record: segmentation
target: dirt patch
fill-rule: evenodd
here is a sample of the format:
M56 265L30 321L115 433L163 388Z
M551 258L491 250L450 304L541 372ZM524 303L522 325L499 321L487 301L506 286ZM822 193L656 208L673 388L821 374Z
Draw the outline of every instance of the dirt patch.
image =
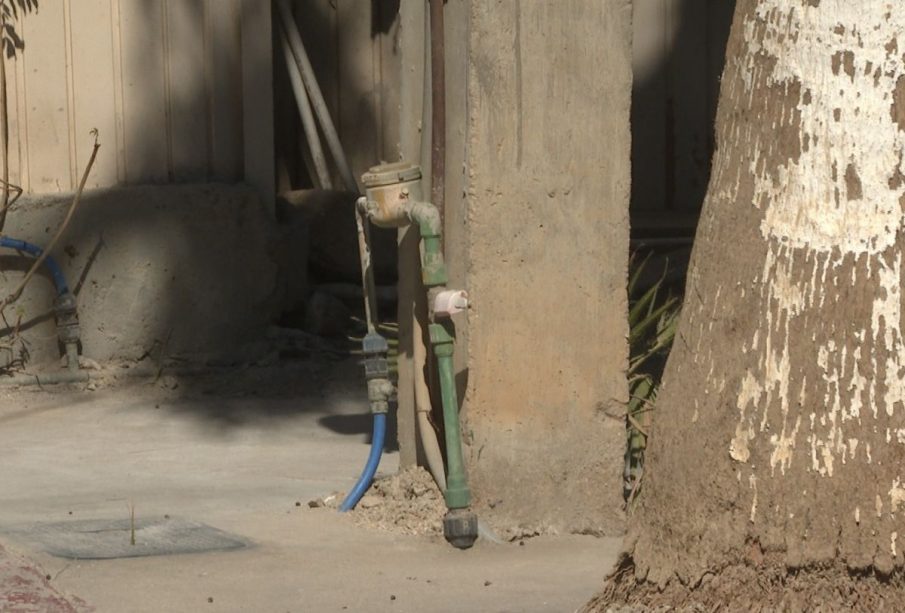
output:
M33 564L1 547L0 548L0 611L19 612L78 613L94 610L78 598L64 596L51 585L51 576L45 574Z
M778 560L765 559L762 564L735 564L706 575L697 586L687 586L674 579L664 587L636 578L634 563L630 557L624 556L603 590L582 609L582 613L633 611L707 611L722 610L759 612L820 610L825 611L905 611L905 577L900 571L889 577L872 574L853 574L841 563L791 571Z
M377 479L349 516L360 526L409 535L443 535L442 521L446 511L446 507L443 496L430 474L421 467L406 468L393 476ZM346 493L334 493L321 499L309 502L310 507L334 509L338 508Z
M351 515L355 522L361 526L410 535L442 535L442 520L446 512L446 506L441 492L428 472L419 467L406 469L391 477L376 480Z

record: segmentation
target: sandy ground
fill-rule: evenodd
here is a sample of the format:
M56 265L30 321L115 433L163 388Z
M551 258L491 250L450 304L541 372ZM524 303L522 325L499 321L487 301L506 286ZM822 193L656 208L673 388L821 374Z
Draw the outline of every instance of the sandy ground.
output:
M307 502L352 485L367 454L369 417L355 364L341 362L313 367L253 369L204 378L123 381L99 384L94 391L79 387L0 389L0 542L9 551L0 560L44 581L45 605L24 603L17 611L59 610L154 611L572 611L593 595L616 556L619 540L579 536L545 537L501 545L481 540L471 551L456 551L435 534L402 534L327 508L309 508ZM71 560L52 556L27 538L31 526L46 522L128 518L132 505L138 519L178 517L201 522L247 539L252 545L238 551L102 560ZM397 453L388 452L379 472L388 476L397 470ZM0 573L0 597L16 586ZM60 594L70 599L68 604L47 605Z

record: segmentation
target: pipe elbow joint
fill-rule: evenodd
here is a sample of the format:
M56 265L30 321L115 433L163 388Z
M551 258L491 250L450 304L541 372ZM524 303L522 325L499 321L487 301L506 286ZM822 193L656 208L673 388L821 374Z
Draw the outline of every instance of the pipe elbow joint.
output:
M448 281L448 277L443 256L441 239L442 229L442 221L438 209L432 204L428 202L415 202L408 206L407 214L410 220L418 225L422 243L421 255L422 273L422 283L429 288L445 285Z
M419 226L419 229L422 239L435 238L439 238L442 233L442 223L439 211L436 206L429 202L415 202L410 205L408 214L411 221Z

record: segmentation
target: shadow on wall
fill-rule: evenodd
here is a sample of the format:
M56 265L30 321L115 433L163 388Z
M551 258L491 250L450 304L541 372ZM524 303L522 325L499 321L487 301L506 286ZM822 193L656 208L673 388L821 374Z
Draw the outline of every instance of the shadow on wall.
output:
M240 362L261 357L265 328L277 315L282 297L278 292L278 267L271 251L278 240L277 230L250 187L217 185L117 187L89 192L54 254L78 299L84 355L100 362L140 360L147 357L202 361ZM34 278L23 298L7 311L23 315L22 328L29 345L32 365L52 364L58 355L53 320L41 323L53 297L53 285L42 270L43 277ZM71 198L63 196L22 198L10 212L7 228L9 234L39 245L46 244L61 222ZM4 267L3 291L11 291L26 263L20 260L14 268ZM5 263L13 258L5 253Z
M725 50L735 4L735 0L633 0L633 59L634 81L632 99L632 175L631 218L633 238L692 236L706 191L714 147L714 123Z
M270 213L249 188L207 182L242 180L241 74L223 76L240 68L239 1L224 2L220 17L203 2L161 3L155 0L123 3L100 27L109 27L122 45L121 59L109 58L110 66L96 66L97 80L110 79L109 91L97 101L68 96L64 101L38 100L15 121L29 123L45 117L51 122L66 121L67 126L56 126L62 140L55 148L63 148L73 168L82 163L71 176L75 183L86 168L76 152L92 144L85 103L114 107L114 96L121 97L115 129L100 132L101 149L87 185L103 182L145 186L89 190L55 253L78 296L86 355L99 361L134 360L153 354L235 360L251 350L249 340L274 318L285 292L278 274L276 250L281 238ZM32 0L17 0L25 41L19 39L18 51L34 76L23 87L38 88L55 74L68 56L50 52L47 39L37 35L37 27L73 25L91 11L79 4L70 14L40 7ZM56 354L53 324L43 325L53 296L49 284L36 279L23 299L6 311L11 326L21 322L32 365L54 363ZM23 197L10 212L4 233L45 247L60 224L72 195ZM29 175L34 175L42 152L34 142L27 142ZM87 60L72 51L72 77L85 78ZM6 266L1 286L11 289L20 276ZM72 105L62 116L47 106ZM70 168L58 169L69 185ZM216 94L227 89L231 95L222 101Z
M288 306L304 297L307 227L279 225L251 188L239 184L243 171L241 98L228 98L221 109L219 92L241 95L241 74L235 75L240 51L230 8L239 7L239 0L217 1L217 11L205 13L206 2L162 3L156 0L120 3L131 11L121 33L123 45L138 45L124 54L124 102L130 122L144 126L139 132L117 122L115 131L102 132L98 165L112 169L121 186L87 191L73 222L53 253L78 297L84 355L100 362L145 362L270 363L279 358L266 336L266 330ZM20 323L33 366L55 367L60 355L50 306L54 297L51 281L42 270L7 314L12 326ZM5 234L46 246L66 213L72 194L25 197L11 210ZM302 412L324 411L331 400L318 395L331 384L318 371L297 377L291 395L309 394L309 400L270 416L231 413L227 406L197 415L212 427L237 428L271 418L280 421ZM245 374L205 384L167 375L173 395L278 393L280 383ZM353 435L368 430L370 421L353 413L368 411L364 381L356 364L352 377L354 404L337 416L324 417L323 425ZM6 251L0 260L0 292L13 288L31 261ZM314 348L305 359L288 366L317 371L326 359ZM174 71L194 66L208 67L202 78L174 80ZM197 41L199 22L206 32L225 30L227 35ZM89 127L79 125L74 137L90 145ZM164 48L156 37L165 21L169 35ZM213 66L197 61L199 49L204 57L220 58ZM175 57L186 64L169 63L166 77L160 68ZM191 57L179 54L185 44L197 53ZM383 21L375 21L377 31L386 26ZM130 100L139 100L148 99L130 108Z

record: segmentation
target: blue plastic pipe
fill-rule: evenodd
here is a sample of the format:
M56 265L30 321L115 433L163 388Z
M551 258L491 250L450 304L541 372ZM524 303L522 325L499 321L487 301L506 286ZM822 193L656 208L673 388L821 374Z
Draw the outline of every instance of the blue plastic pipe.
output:
M68 285L58 264L52 256L48 255L43 262L51 276L58 295L62 295L69 292ZM33 244L20 240L4 236L0 236L0 247L9 248L26 253L36 258L41 256L43 252L41 248Z
M373 429L370 453L364 469L358 481L341 504L339 511L344 513L354 508L370 486L380 462L384 446L386 431L386 413L374 413Z

